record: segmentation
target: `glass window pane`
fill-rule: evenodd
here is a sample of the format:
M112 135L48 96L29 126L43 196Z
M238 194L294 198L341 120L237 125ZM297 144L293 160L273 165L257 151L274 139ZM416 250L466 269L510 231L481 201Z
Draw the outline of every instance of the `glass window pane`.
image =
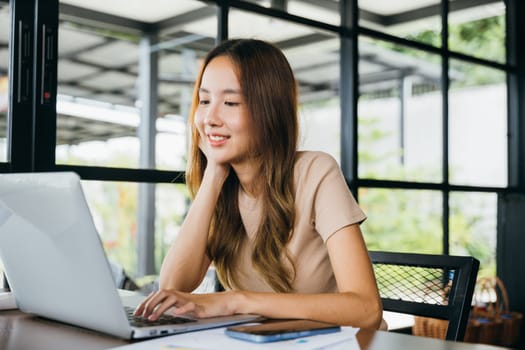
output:
M137 269L137 209L138 187L138 183L120 182L96 181L82 181L82 187L96 227L102 241L107 256L109 260L122 265L129 276L135 276Z
M156 154L156 169L168 169L184 170L186 164L188 139L187 138L187 120L192 100L194 84L197 76L201 60L215 46L216 28L216 8L208 6L191 11L198 14L193 20L183 24L178 24L176 20L172 26L164 27L160 34L160 40L156 46L159 56L158 67L159 73L158 92L159 96L158 107L159 118L157 119ZM179 15L184 18L188 13Z
M506 28L505 13L506 10L504 1L492 1L487 4L482 4L476 5L476 2L470 2L474 6L464 8L459 1L450 0L450 5L449 26L449 46L450 50L455 51L485 59L497 61L503 63L506 61L505 37Z
M450 216L449 220L450 230L450 253L453 255L467 255L472 256L480 260L480 269L478 275L483 276L494 276L496 272L497 217L497 194L493 193L463 192L454 192L450 194Z
M291 14L329 24L336 25L340 25L339 4L339 0L303 1L305 0L246 0L247 2L251 2L263 7L272 8L287 12Z
M122 265L129 276L135 278L137 277L137 240L139 225L137 221L138 213L138 199L139 183L98 181L82 181L82 186L92 214L94 222L103 243L104 248L109 260ZM167 251L177 234L189 204L188 195L184 184L156 184L155 189L155 250L154 254L156 271L158 273L163 259Z
M443 253L443 232L441 220L443 215L442 204L442 194L436 191L420 190L409 190L362 188L358 192L360 205L367 215L367 219L361 226L368 249L375 250L429 253Z
M441 61L439 56L377 40L371 40L361 37L359 43L359 69L358 138L359 159L358 174L360 178L438 182L442 180L442 109L441 86Z
M248 13L236 10L232 10L230 14L230 25L229 30L232 37L253 37L271 42L281 48L289 61L299 85L300 150L319 150L329 153L339 160L340 156L340 108L338 90L340 72L339 67L339 60L340 44L337 35L301 25L287 22L277 19Z
M368 0L366 1L359 1L359 25L400 37L432 45L437 47L441 47L441 9L440 0L399 1L381 0Z
M456 60L451 60L449 76L451 80L449 95L449 173L450 182L456 184L478 186L492 186L503 187L507 185L507 99L506 74L502 71Z
M155 204L156 215L155 224L155 261L158 273L163 260L179 231L181 225L189 207L190 203L189 195L185 184L157 184L155 194L156 203Z
M0 2L0 162L7 162L7 121L8 99L9 94L8 91L9 82L8 78L9 56L9 47L8 47L10 32L10 18L9 3Z
M339 0L331 1L315 1L293 0L289 0L287 3L287 11L291 14L315 20L321 22L334 25L340 25Z
M104 16L89 18L78 17L77 13L90 14L78 11L79 2L62 0L59 31L58 91L57 111L58 117L56 158L58 163L135 168L150 168L172 170L181 170L185 168L186 154L186 121L194 83L200 59L215 43L216 29L216 8L195 0L182 0L175 3L157 0L124 7L116 2L104 3L83 2L82 7L114 17L114 21L103 22ZM138 128L145 110L151 110L156 120L154 135L148 138L139 138ZM143 147L155 148L155 159L141 159L139 150ZM159 32L145 34L144 23L159 27ZM143 70L152 76L144 82L139 74ZM150 83L159 90L150 94L151 89L143 86ZM153 61L149 66L148 59Z

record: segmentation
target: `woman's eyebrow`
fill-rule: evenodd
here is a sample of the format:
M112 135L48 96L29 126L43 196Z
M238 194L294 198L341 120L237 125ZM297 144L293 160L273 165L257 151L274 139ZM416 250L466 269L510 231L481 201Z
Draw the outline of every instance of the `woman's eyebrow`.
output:
M221 91L222 94L241 94L240 90L236 89L232 89L228 88ZM199 87L199 92L204 93L208 93L209 95L210 91L208 89L201 87L200 89Z

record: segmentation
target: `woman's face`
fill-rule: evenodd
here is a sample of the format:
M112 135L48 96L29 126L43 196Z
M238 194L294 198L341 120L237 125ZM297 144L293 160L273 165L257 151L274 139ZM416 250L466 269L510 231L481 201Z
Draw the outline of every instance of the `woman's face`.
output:
M223 164L228 163L232 165L239 164L247 160L249 153L252 136L249 127L249 117L236 72L235 67L229 58L225 56L218 56L210 61L204 71L199 91L199 102L194 121L201 139L200 147L205 153L208 159Z

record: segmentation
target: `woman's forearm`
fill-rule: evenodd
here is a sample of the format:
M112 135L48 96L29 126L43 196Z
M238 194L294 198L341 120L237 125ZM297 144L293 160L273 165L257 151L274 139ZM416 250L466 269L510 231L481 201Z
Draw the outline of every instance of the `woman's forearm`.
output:
M289 318L310 319L342 325L346 325L363 328L379 328L382 318L382 308L380 300L374 297L362 296L352 292L317 294L306 294L262 293L235 291L232 298L233 307L236 313L252 313L271 318Z
M210 261L206 254L206 247L210 223L217 200L224 180L223 179L210 176L205 176L193 202L185 218L177 237L172 245L165 258L161 268L159 280L160 288L165 289L174 289L182 291L190 292L196 288L202 280L210 264Z

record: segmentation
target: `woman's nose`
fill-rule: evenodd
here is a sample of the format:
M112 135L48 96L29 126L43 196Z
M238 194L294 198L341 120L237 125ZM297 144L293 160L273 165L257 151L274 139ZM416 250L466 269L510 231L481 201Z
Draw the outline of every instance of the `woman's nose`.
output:
M219 108L213 104L210 104L206 110L204 118L204 124L208 125L209 126L218 126L222 124L219 114Z

